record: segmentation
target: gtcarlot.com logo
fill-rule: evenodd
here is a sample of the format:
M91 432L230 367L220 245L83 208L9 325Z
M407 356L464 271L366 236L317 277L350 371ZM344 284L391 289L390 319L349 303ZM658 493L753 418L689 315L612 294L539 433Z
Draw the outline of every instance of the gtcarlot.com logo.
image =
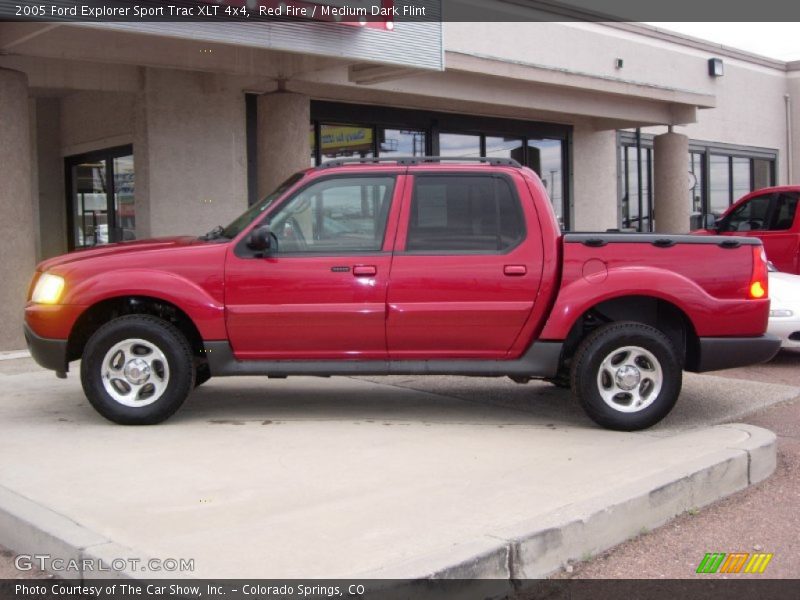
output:
M53 573L120 572L130 571L139 572L194 572L194 559L177 558L151 558L147 559L129 558L114 558L110 560L102 560L94 558L69 559L54 557L48 554L23 554L15 556L14 565L20 571L29 571L35 568Z

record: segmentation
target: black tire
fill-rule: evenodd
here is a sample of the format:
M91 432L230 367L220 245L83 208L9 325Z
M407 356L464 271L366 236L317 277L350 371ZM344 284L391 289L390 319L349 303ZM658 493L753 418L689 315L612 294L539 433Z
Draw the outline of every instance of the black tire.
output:
M211 374L209 366L206 362L195 365L195 380L194 387L196 388L200 386L206 382L211 378Z
M563 373L561 371L553 378L545 379L545 381L559 388L564 389L571 389L571 380L570 376L568 372Z
M81 367L81 382L88 400L102 416L115 423L129 425L148 425L163 422L178 410L194 386L196 377L191 348L182 333L170 323L149 315L129 315L114 319L99 328L89 339L84 349ZM131 365L135 368L129 371L129 366L140 359L145 360L146 369L138 369L139 365ZM111 349L129 346L130 350L119 349L111 358L107 357ZM139 380L127 379L132 373ZM116 400L113 393L123 400ZM134 344L130 340L141 340ZM104 378L104 371L110 375ZM121 403L130 402L132 406Z
M613 430L630 431L645 429L661 421L671 410L677 401L682 385L682 368L674 348L668 338L660 331L650 326L634 322L617 322L600 327L584 339L576 352L571 371L571 388L588 416L599 425ZM637 401L641 401L641 408L636 408ZM660 390L657 383L660 379Z

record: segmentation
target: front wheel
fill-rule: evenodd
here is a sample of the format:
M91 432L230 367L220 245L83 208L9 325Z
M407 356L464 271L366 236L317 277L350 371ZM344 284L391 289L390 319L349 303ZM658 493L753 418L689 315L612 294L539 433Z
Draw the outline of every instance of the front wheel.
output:
M682 369L670 340L660 331L650 326L633 322L619 322L606 325L593 332L579 346L571 371L571 387L588 416L599 425L610 429L628 431L644 429L657 423L667 415L676 403L682 384Z
M196 376L191 349L185 337L172 324L148 315L128 315L113 320L99 328L91 337L85 346L81 367L81 380L84 391L90 403L102 416L116 423L137 425L154 424L164 421L177 411L193 388Z

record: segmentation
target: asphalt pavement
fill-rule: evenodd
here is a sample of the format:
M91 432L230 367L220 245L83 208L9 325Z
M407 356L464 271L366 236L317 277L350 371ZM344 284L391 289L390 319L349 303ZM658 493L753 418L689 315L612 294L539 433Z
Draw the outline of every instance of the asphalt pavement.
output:
M696 578L709 578L708 574L695 573L699 564L707 552L723 552L770 553L774 555L761 577L797 579L800 572L800 451L800 397L758 410L740 421L769 429L778 435L777 469L771 477L761 483L721 500L705 508L684 514L668 524L639 536L589 560L572 565L554 577L560 578L663 578L667 579ZM770 363L715 373L728 379L800 386L800 351L784 350ZM740 573L724 577L752 578L756 576Z
M800 553L788 538L783 546L766 531L745 540L740 520L750 518L755 527L773 512L773 535L780 535L797 512L797 486L790 478L797 431L796 405L790 402L800 394L799 355L781 355L774 364L705 376L688 375L679 405L663 423L646 432L630 434L603 431L590 423L566 392L540 382L523 386L503 380L444 377L340 378L275 381L247 378L213 381L201 388L171 422L155 428L123 428L106 423L88 407L74 374L65 383L38 369L27 359L0 362L0 374L7 390L0 401L0 485L87 526L92 533L150 556L194 556L201 569L192 576L420 576L497 549L498 538L516 539L556 514L584 503L572 520L591 522L585 499L619 500L618 494L668 474L674 482L688 474L687 460L729 465L734 458L710 459L749 436L748 429L718 424L745 421L775 429L782 436L779 472L764 483L704 509L703 491L725 483L724 495L748 485L731 479L727 467L707 481L689 481L695 491L674 506L692 512L595 560L577 564L565 576L690 577L702 551L726 551L727 539L677 537L663 561L648 560L649 571L614 555L670 531L691 531L691 524L709 521L709 529L740 533L739 545L779 549L768 573L778 577ZM752 510L746 502L716 525L707 517L741 496L768 494ZM0 576L16 577L10 557L0 555ZM625 538L643 530L628 511L629 525ZM607 547L600 540L570 559ZM44 576L33 569L20 576ZM657 525L675 515L659 516ZM502 576L502 571L476 574Z

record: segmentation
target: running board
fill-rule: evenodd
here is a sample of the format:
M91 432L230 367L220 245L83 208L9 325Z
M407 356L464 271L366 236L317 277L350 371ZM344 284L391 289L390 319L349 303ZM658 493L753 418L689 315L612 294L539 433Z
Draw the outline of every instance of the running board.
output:
M212 376L259 375L278 377L303 375L316 376L345 375L453 375L489 377L520 376L539 378L554 378L558 370L562 347L562 342L535 342L520 359L511 360L451 359L426 361L406 360L242 360L235 359L228 341L205 341L204 346L210 370Z

